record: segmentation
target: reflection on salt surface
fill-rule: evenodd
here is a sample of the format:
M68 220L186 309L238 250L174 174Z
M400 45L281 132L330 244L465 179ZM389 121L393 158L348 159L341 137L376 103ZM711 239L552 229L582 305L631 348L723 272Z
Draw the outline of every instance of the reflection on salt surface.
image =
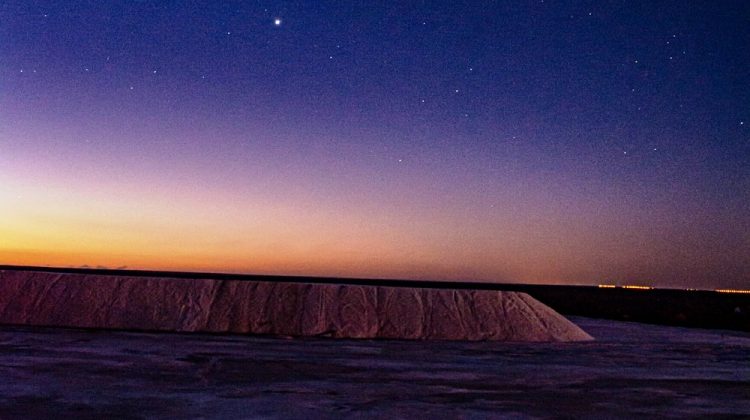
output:
M484 417L500 414L513 417L570 415L576 417L659 415L681 416L730 414L750 416L750 333L700 330L576 318L572 319L598 340L592 343L536 344L383 341L308 339L297 340L257 337L99 332L3 327L0 331L0 377L10 379L0 381L0 417L73 416L127 416L230 417L257 416L310 418L350 416L371 417Z

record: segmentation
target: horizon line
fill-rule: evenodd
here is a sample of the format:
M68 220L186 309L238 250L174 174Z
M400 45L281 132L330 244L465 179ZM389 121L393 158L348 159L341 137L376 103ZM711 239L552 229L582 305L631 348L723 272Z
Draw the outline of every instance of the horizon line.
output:
M0 270L32 271L83 274L116 275L128 275L138 277L166 277L188 279L207 278L221 280L298 282L321 284L345 284L371 286L408 287L449 289L504 290L511 291L530 288L545 287L562 288L613 289L639 292L648 291L669 291L726 293L734 292L741 293L750 293L750 291L730 289L706 289L657 287L627 284L622 285L610 284L566 284L489 282L454 280L440 280L430 279L424 280L385 278L368 278L296 275L187 271L136 269L124 267L113 268L80 266L76 267L44 266L0 264Z

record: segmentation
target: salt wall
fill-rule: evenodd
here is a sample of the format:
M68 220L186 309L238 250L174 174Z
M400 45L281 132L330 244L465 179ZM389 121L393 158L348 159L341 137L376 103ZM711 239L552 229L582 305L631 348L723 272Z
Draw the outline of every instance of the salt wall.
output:
M431 340L485 340L535 342L592 340L591 336L550 308L524 293L480 290L464 290L237 280L191 279L0 270L0 325L48 326L157 331L262 334L289 336L321 336L339 338L365 338Z

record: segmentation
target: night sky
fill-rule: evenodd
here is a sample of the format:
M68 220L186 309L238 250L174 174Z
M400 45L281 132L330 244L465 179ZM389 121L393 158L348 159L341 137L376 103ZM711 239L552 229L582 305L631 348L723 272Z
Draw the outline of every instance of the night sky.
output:
M202 271L569 284L611 283L703 288L750 287L750 4L746 1L617 1L437 2L339 2L5 1L0 4L0 263L63 266L95 266Z

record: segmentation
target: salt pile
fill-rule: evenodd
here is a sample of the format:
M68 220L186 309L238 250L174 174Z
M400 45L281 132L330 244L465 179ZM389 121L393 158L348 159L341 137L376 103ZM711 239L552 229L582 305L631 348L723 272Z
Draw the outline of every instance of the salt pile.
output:
M468 290L258 281L148 277L0 270L0 324L162 331L254 334L290 336L323 336L337 338L524 341L528 342L592 340L591 336L550 308L524 293L480 290Z

